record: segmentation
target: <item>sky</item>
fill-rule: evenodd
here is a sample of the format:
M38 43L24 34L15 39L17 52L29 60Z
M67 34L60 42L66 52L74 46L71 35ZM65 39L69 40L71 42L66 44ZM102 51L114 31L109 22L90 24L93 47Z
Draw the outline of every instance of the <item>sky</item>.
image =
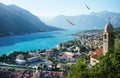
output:
M38 16L54 16L52 17L59 15L73 16L75 15L88 14L92 12L94 12L105 11L105 10L113 12L120 12L120 8L119 6L120 0L0 0L0 2L7 5L14 4L29 11L35 15ZM85 6L85 5L90 6L88 7L92 10L88 10Z

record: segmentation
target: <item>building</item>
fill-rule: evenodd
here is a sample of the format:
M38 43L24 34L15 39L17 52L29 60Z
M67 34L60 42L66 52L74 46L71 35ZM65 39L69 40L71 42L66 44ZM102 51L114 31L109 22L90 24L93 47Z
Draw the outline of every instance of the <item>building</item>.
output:
M52 56L54 55L54 51L51 49L46 51L46 55L47 57Z
M68 52L61 52L59 58L60 59L63 61L71 62L75 62L76 60L76 58L74 58L76 55L76 53Z
M20 54L16 56L16 59L20 59L23 60L24 59L24 55L22 54Z
M99 62L98 58L101 54L102 57L103 53L103 49L101 48L99 48L94 51L90 53L90 63L92 66Z
M40 53L38 52L29 52L29 56L31 57L35 57L40 56Z
M110 24L110 20L105 26L103 33L103 49L101 48L99 48L92 52L90 52L90 65L92 65L92 66L96 64L97 63L99 63L98 57L101 55L102 57L102 55L106 55L107 52L114 52L114 38L113 27L111 23Z
M40 60L40 56L35 56L37 57L31 57L27 59L27 62L31 62L29 63L34 62Z
M26 63L26 59L25 61L24 58L23 54L20 54L16 56L16 60L15 60L17 64L25 64Z
M109 21L105 26L103 34L103 52L104 56L107 52L111 51L112 53L114 50L114 38L113 27Z

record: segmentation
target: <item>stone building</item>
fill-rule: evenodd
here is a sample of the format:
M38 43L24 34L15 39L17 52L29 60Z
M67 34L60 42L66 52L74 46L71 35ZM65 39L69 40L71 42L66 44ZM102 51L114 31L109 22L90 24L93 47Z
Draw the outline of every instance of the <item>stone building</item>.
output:
M114 36L113 27L111 23L110 24L110 20L105 26L103 33L103 49L101 48L99 48L94 51L90 53L90 65L92 65L92 66L99 62L98 57L101 55L106 55L107 52L114 52Z
M103 52L104 56L107 52L111 51L109 52L112 52L114 51L114 38L113 27L111 23L109 21L105 26L103 34Z

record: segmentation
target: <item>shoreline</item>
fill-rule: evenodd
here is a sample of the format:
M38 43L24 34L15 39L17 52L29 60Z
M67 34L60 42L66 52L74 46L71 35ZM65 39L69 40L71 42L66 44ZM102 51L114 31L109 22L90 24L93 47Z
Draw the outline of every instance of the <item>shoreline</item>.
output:
M56 48L56 46L62 43L64 43L70 41L70 40L67 40L68 41L64 41L57 44L50 48L41 48L28 50L15 50L16 53L17 52L28 52L36 50L36 51L40 49L41 50L48 50L54 48ZM91 32L92 31L92 32L96 30L84 30L86 31L80 31L76 33L72 34L68 34L64 36L72 37L71 36L76 38L72 39L70 39L73 40L77 39L78 35L79 37L78 33L79 33L83 32L81 33L88 31L86 32ZM9 54L15 52L13 51L9 51L11 52L7 52L7 54L5 53L3 54L9 55ZM36 33L33 33L31 34L27 34L29 35L32 35L33 34L33 35ZM0 54L0 56L4 55L2 54ZM97 31L101 31L99 30L97 30ZM54 32L56 31L51 31ZM39 33L38 32L38 34L39 34Z
M19 39L20 40L28 37L29 38L33 38L35 35L36 39L32 40L24 41L15 43L14 45L12 44L14 46L17 46L15 45L19 46L22 48L18 48L14 50L13 51L14 47L13 49L11 45L5 46L1 46L1 51L0 52L1 52L0 56L4 54L10 55L8 54L11 53L15 51L21 51L28 52L28 51L41 49L41 50L53 48L57 45L62 42L65 42L70 40L74 40L75 38L74 36L74 38L70 36L66 35L68 36L64 35L67 34L69 34L69 32L67 31L64 32L66 33L64 34L63 35L64 31L51 31L53 32L39 33L35 33L27 35L27 37L26 36L22 36L22 38L19 36L10 37L9 39L5 38L4 37L1 41L3 40L4 43L5 39L7 40L11 39L9 40L16 39L14 40L18 39L17 40ZM29 46L29 41L32 46L31 42L36 43L37 42L39 43L36 45L34 44L36 46L40 46L41 47L36 47L36 49L30 48L26 49L21 47L23 45L18 45L21 44L28 44L24 46L27 46L25 47ZM43 34L43 37L45 34L45 38L41 38ZM51 34L54 36L56 37L49 36ZM8 52L7 49L9 48L11 48ZM43 44L43 47L42 45L38 45L39 44ZM48 45L46 48L45 45L46 45L48 44ZM55 39L55 44L54 41L54 40L51 39ZM49 44L51 43L53 42L54 43L53 44ZM45 43L46 40L48 43ZM9 41L7 42L11 42L13 41ZM62 34L60 33L62 32ZM47 35L48 33L48 37ZM41 41L39 42L37 41ZM31 45L30 47L32 47ZM52 40L49 40L50 39ZM23 50L20 50L21 49Z

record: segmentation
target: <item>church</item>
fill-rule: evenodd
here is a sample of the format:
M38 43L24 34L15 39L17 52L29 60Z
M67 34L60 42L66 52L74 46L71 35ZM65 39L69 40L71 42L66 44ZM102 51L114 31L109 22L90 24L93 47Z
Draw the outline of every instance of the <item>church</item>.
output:
M94 66L96 63L99 63L98 56L102 55L100 56L106 55L107 52L114 52L114 36L113 27L111 23L110 22L109 20L108 22L105 26L103 32L103 50L102 48L98 48L94 51L90 53L90 65Z

